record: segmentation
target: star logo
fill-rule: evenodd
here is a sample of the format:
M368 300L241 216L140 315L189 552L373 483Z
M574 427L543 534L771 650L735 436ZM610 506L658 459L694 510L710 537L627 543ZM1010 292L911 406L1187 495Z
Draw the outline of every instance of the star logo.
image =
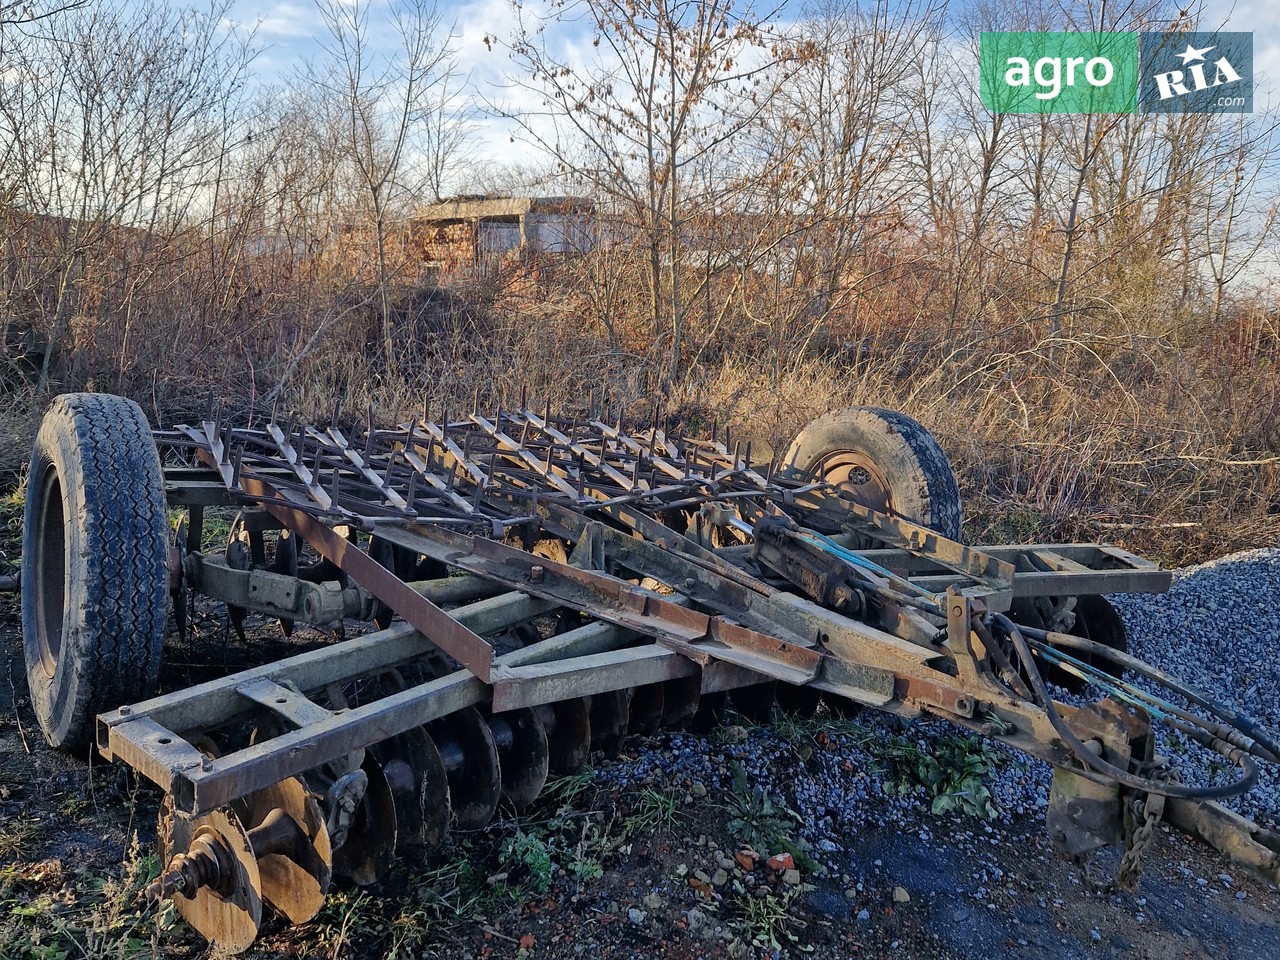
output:
M1180 53L1176 54L1181 60L1184 66L1194 61L1204 61L1207 53L1216 47L1210 46L1204 48L1198 49L1194 47L1188 42L1186 50Z

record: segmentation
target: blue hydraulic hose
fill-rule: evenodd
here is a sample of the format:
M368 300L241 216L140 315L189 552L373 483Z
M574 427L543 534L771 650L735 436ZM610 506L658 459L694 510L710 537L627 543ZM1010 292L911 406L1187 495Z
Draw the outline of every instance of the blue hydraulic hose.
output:
M894 573L886 568L851 551L824 535L807 531L800 531L799 536L818 546L825 551L853 565L892 579L896 582L904 585L919 596L935 599L935 594Z

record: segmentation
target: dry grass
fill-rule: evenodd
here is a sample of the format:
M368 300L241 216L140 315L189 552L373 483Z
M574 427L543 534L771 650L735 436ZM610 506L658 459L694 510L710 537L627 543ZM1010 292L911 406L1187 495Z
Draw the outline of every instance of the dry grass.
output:
M286 312L283 301L232 348L179 355L164 379L109 376L109 357L88 349L63 359L62 389L119 387L137 397L157 420L173 421L198 414L210 389L243 417L267 415L272 389L288 371L278 404L326 418L339 398L352 418L371 408L379 421L418 413L515 403L522 390L561 409L584 411L591 397L625 410L629 423L647 425L657 411L669 428L700 432L719 422L779 455L804 423L839 405L870 404L903 410L932 429L953 461L967 506L967 535L976 541L1097 540L1116 542L1169 563L1187 563L1280 539L1280 334L1271 313L1247 303L1216 331L1196 322L1193 311L1116 318L1116 308L1077 316L1070 330L1050 339L1031 322L950 324L950 336L924 313L903 318L901 289L858 314L881 318L793 354L753 345L746 328L722 329L695 352L703 360L662 394L663 351L638 339L613 343L568 286L490 285L404 292L395 322L399 361L390 367L382 357L371 308L346 294L352 308ZM9 392L0 408L0 486L16 484L43 399L25 386ZM147 319L148 329L189 329L159 313Z

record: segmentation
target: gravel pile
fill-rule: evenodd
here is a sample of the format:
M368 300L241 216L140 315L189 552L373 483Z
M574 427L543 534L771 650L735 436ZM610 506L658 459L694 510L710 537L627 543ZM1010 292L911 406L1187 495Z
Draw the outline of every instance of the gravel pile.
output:
M1246 551L1176 572L1171 590L1163 595L1120 594L1109 597L1126 624L1131 654L1160 667L1221 704L1242 711L1280 736L1280 547ZM1260 783L1246 795L1225 804L1264 825L1275 825L1280 817L1280 779L1271 765L1260 763ZM1199 748L1187 748L1180 738L1172 738L1168 745L1186 780L1204 781L1214 756Z
M807 840L813 856L834 866L840 843L854 838L864 829L890 827L924 836L938 821L930 816L930 800L922 788L906 789L888 775L884 755L872 740L894 737L927 751L933 739L956 731L942 720L909 724L868 709L857 718L862 733L848 733L819 744L802 728L729 726L705 737L671 731L648 741L631 741L631 759L607 763L596 770L597 782L608 785L645 785L685 791L688 798L723 797L730 791L735 765L741 766L750 785L782 799L798 817L798 835ZM1110 598L1127 625L1131 652L1227 705L1234 706L1276 729L1280 720L1280 548L1246 552L1177 572L1170 593L1162 595L1118 595ZM986 779L1001 823L1022 827L1043 817L1052 776L1049 765L998 746L1003 758ZM1274 825L1280 812L1280 779L1263 763L1262 776L1254 791L1227 804L1263 825ZM1160 749L1171 753L1187 782L1205 782L1215 755L1177 741L1175 736ZM1057 699L1081 700L1055 688Z

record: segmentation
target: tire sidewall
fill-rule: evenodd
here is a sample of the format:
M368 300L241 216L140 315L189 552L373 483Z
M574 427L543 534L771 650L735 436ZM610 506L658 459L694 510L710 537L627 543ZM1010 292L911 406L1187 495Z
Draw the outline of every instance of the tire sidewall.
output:
M858 452L870 458L882 472L888 487L892 510L902 516L934 530L951 539L957 539L961 532L961 515L958 489L950 463L932 435L915 420L899 412L875 407L848 407L819 417L803 429L789 449L784 460L784 471L795 479L811 479L823 461L838 452Z
M22 582L33 586L22 594L23 637L29 687L35 712L48 741L57 747L72 741L84 722L83 707L76 709L77 700L83 701L81 686L87 679L78 667L96 654L89 640L95 635L88 618L96 608L91 592L100 582L97 571L91 569L87 558L100 556L92 543L95 524L84 503L84 466L78 444L74 442L76 423L60 397L43 422L34 445L24 508L24 544L35 545L39 523L39 512L50 470L58 476L62 503L66 569L60 650L52 678L42 663L37 628L38 619L36 581L37 551L28 547L23 550Z
M157 684L168 610L167 585L168 522L161 465L147 420L138 405L124 398L94 394L67 394L55 398L43 420L33 446L24 507L24 529L22 610L24 653L32 705L46 740L55 748L80 751L93 743L95 714L154 694ZM58 478L63 519L64 571L48 573L63 576L62 632L52 677L41 659L38 575L44 549L38 540L44 487L51 473Z

